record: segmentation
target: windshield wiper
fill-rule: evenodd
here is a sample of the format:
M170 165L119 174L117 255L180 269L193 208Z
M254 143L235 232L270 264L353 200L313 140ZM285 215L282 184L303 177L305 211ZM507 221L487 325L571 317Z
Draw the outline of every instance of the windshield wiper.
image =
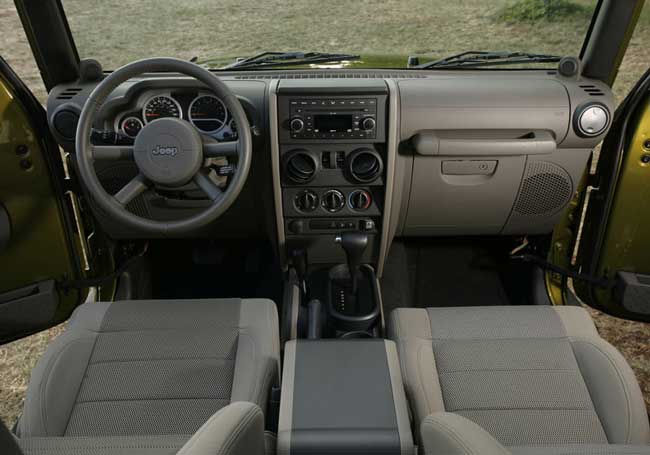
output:
M318 63L331 63L335 62L356 60L361 59L359 55L340 53L302 52L264 52L253 56L238 60L224 67L223 69L229 69L258 68L284 66L294 66Z
M562 57L553 55L519 52L512 52L502 51L498 52L482 51L468 51L437 60L418 65L412 66L412 68L427 69L444 67L449 68L477 67L534 63L553 63L561 61Z

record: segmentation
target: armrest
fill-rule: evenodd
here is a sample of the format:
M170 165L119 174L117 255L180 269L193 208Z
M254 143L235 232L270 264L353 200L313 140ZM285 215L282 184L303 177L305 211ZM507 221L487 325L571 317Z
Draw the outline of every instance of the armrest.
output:
M323 454L340 453L348 455L374 453L412 455L414 451L407 406L395 344L391 341L377 339L355 340L324 339L320 340L292 340L285 344L284 366L278 432L277 453L281 455L301 453L316 453Z
M264 424L264 416L260 408L256 404L245 402L235 402L221 409L208 420L180 450L176 455L264 455L265 451Z
M509 451L480 426L469 420L457 414L439 412L427 416L423 421L420 428L422 449L420 453L426 455L479 455L510 455Z

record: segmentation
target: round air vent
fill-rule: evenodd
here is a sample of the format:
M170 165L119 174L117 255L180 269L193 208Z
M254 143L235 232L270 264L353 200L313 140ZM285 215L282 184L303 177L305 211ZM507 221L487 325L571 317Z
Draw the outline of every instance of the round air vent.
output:
M598 103L587 103L577 108L574 114L574 127L578 135L582 137L595 137L605 132L610 122L610 114L608 109L605 105Z
M67 141L73 141L75 138L79 116L77 113L71 110L61 109L55 113L52 119L52 123L56 132L64 139Z
M349 155L347 165L349 174L356 182L363 183L370 183L379 177L383 169L383 164L381 156L376 152L369 149L360 149Z
M310 154L304 150L296 150L288 154L285 161L285 169L286 177L294 183L303 184L310 182L314 177L318 169L318 161Z

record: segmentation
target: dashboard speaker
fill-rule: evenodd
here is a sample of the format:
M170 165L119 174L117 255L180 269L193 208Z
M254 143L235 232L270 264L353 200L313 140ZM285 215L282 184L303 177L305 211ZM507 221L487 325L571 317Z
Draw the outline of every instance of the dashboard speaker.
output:
M572 182L568 173L561 167L553 163L542 161L536 161L527 165L521 189L514 206L514 214L522 216L551 216L563 209L570 200L573 190Z
M128 163L115 163L101 169L97 169L97 175L103 187L109 194L114 195L138 174L138 169L134 164ZM151 218L151 213L148 205L143 195L139 195L126 206L127 210L140 217ZM106 215L104 211L93 201L93 206Z

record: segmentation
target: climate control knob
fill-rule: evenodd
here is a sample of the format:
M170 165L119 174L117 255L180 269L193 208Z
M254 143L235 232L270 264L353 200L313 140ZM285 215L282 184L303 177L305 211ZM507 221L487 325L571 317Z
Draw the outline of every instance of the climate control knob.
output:
M293 118L290 123L290 128L291 132L296 133L297 133L301 132L304 128L304 121L300 118Z
M299 211L304 212L311 212L315 210L318 206L319 201L318 196L314 191L310 190L303 190L296 195L294 201L295 206Z
M361 120L360 124L360 128L365 131L370 131L374 129L376 125L376 123L375 119L370 117L366 117Z
M345 197L340 191L333 189L325 192L322 197L322 205L327 211L332 212L336 212L342 209L345 205Z
M371 206L372 202L372 197L368 191L362 190L356 190L349 194L348 202L350 207L355 210L360 211L365 211Z

